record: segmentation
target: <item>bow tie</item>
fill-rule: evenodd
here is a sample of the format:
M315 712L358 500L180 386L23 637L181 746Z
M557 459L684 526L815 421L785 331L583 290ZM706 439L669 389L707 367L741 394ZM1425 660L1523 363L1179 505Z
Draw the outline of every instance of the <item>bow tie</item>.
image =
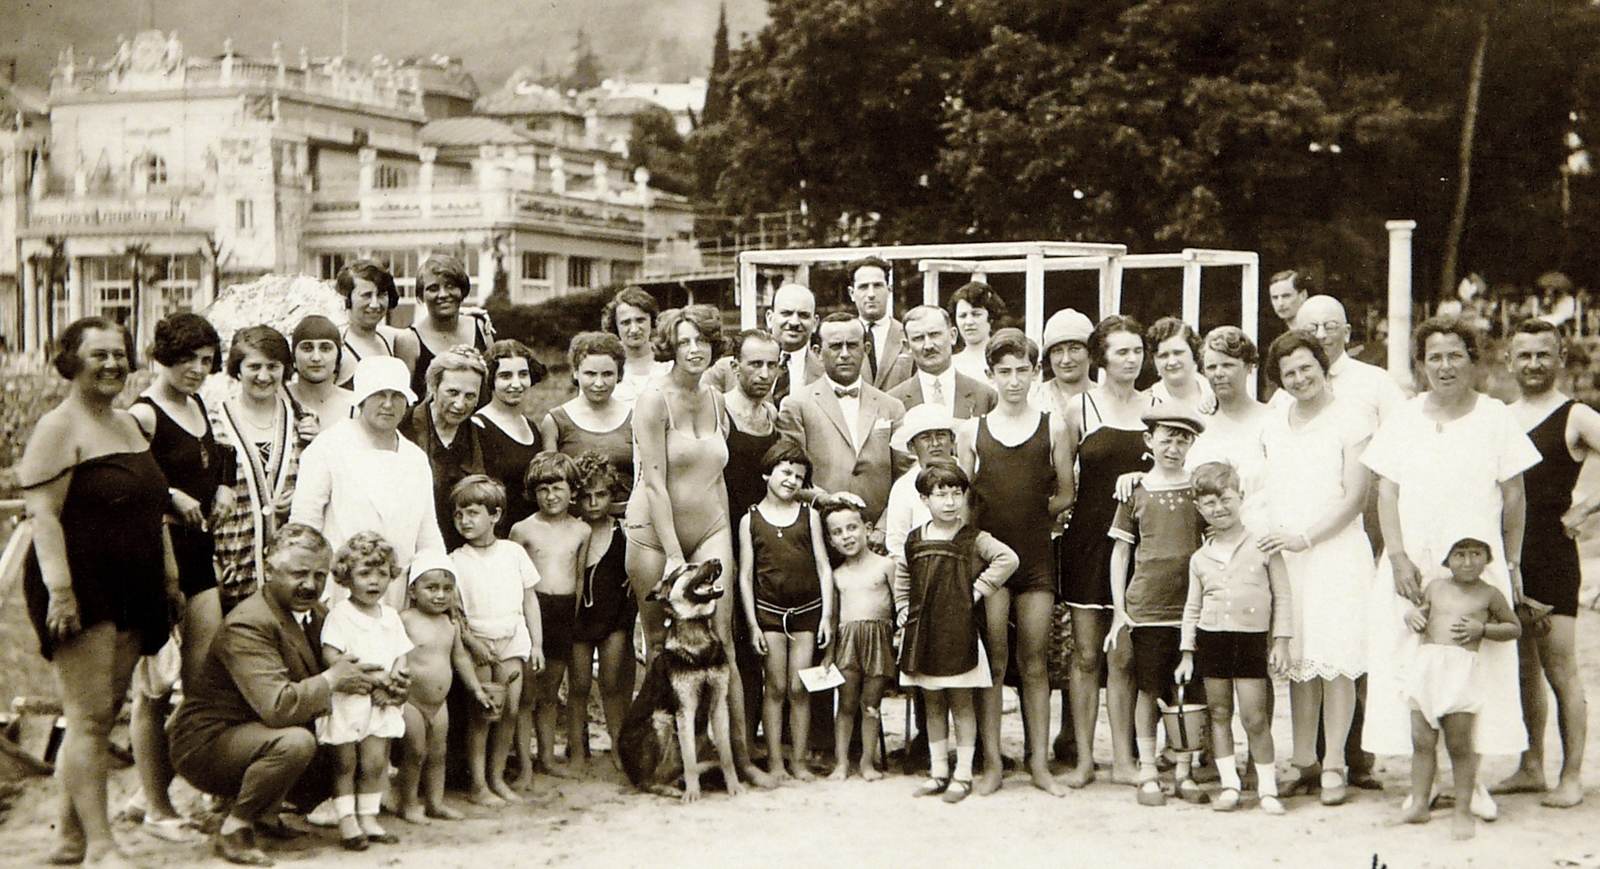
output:
M840 398L859 398L861 390L859 386L851 387L845 387L835 386L834 391L835 395Z

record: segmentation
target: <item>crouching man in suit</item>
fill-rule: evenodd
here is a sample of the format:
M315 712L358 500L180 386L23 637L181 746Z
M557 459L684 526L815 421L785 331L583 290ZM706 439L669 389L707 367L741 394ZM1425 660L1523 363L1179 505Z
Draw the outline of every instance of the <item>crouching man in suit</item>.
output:
M201 791L233 800L214 842L218 855L239 865L273 865L257 844L256 833L284 839L300 835L279 819L280 802L291 795L298 806L308 809L331 793L331 757L314 764L319 749L312 728L316 718L330 710L333 693L366 694L373 688L376 666L362 667L352 656L324 662L321 655L321 630L327 609L319 602L332 561L331 545L319 532L307 525L289 524L280 529L267 547L263 586L229 613L169 727L174 770Z

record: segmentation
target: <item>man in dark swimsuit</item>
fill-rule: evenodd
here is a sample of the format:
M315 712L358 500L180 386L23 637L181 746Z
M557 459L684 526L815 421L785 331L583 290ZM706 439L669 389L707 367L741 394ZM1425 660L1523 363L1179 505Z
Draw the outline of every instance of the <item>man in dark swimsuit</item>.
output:
M1525 534L1520 568L1512 561L1513 581L1525 599L1553 606L1548 634L1525 629L1519 643L1522 703L1529 744L1515 773L1492 788L1491 793L1546 792L1543 760L1548 703L1544 688L1546 680L1555 696L1564 759L1558 783L1540 802L1546 807L1569 808L1582 802L1581 768L1586 737L1587 706L1575 651L1575 625L1581 575L1576 536L1591 514L1600 509L1600 492L1573 506L1573 488L1585 459L1600 450L1600 414L1556 390L1565 362L1563 339L1555 326L1536 318L1519 324L1507 352L1510 369L1518 384L1521 396L1511 407L1543 458L1525 473L1527 497Z

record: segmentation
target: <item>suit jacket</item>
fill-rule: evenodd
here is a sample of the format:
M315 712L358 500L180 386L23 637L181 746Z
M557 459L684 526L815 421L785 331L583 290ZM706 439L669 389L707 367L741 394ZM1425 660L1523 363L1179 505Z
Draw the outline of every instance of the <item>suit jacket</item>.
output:
M905 346L905 336L903 324L899 321L890 317L886 340L883 345L876 348L878 359L877 378L871 382L877 389L886 391L898 385L910 377L915 371L914 363ZM871 370L864 364L862 377L867 380Z
M952 415L958 419L971 419L987 414L996 407L998 400L996 391L987 384L964 375L959 372L954 372L955 392L951 405ZM890 396L901 401L906 411L924 403L921 378L914 375L887 392Z
M851 443L848 428L831 380L823 378L795 391L783 401L776 423L779 434L799 445L806 453L813 465L813 484L829 492L849 491L861 496L867 503L867 519L875 522L885 508L891 483L890 434L904 416L903 404L863 381L857 428L863 441L858 447Z
M735 358L730 356L718 360L702 377L702 383L722 393L732 392L737 386L737 376L733 369ZM805 357L804 384L811 384L824 376L825 372L818 352L812 346ZM775 383L773 391L767 400L776 407L794 389L792 383L790 389L780 394Z
M331 710L331 685L319 675L325 668L311 640L318 642L327 610L319 603L313 608L311 639L291 613L285 611L261 588L228 613L193 684L188 686L170 729L175 761L180 753L207 751L216 737L232 726L257 721L269 727L311 726L316 717Z

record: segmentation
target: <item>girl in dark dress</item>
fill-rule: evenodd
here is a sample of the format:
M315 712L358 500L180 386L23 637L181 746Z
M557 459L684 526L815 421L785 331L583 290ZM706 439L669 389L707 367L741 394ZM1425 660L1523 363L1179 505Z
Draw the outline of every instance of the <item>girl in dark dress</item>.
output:
M628 585L625 567L626 541L619 521L610 512L620 477L609 461L598 453L585 453L577 458L582 490L576 502L592 530L574 628L573 665L569 671L571 697L587 698L590 693L592 667L595 651L599 652L601 701L612 746L617 745L632 696L636 667L633 639L638 606ZM569 765L579 769L587 762L588 735L585 726L582 746L576 752L569 747Z
M632 413L628 406L617 400L614 394L625 357L622 343L615 335L601 332L584 332L571 339L568 356L579 395L548 412L538 426L544 447L576 457L586 452L597 452L611 462L619 474L618 504L625 504L631 492L634 477Z
M491 345L486 360L491 401L473 417L480 431L479 437L485 473L505 485L508 499L496 536L507 537L511 527L534 513L537 507L526 494L522 481L529 464L542 447L542 438L523 413L522 403L529 389L545 379L546 368L524 344L514 340L500 340Z

